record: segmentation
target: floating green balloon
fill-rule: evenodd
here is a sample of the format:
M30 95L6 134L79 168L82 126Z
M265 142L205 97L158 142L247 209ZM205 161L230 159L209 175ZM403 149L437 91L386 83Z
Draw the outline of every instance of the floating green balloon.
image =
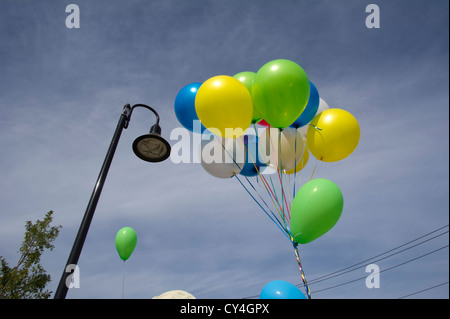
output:
M137 236L135 230L130 227L122 227L124 228L120 229L116 236L115 241L116 248L119 255L121 259L125 261L130 257L134 250L137 242Z
M245 71L234 75L233 77L237 79L246 86L246 87L250 93L251 94L254 81L256 74L255 72ZM262 117L259 112L255 109L254 104L253 107L253 111L252 124L259 122L262 118Z
M306 244L316 239L326 233L336 224L340 217L343 209L343 196L341 191L335 183L327 179L315 179L308 182L302 186L295 196L292 202L291 215L291 233L295 241L300 244Z
M298 118L305 108L309 99L310 93L310 85L308 77L306 73L299 65L292 61L284 59L278 59L269 62L262 66L258 71L255 78L252 90L252 96L254 107L261 115L263 119L273 127L278 128L284 128L289 126Z

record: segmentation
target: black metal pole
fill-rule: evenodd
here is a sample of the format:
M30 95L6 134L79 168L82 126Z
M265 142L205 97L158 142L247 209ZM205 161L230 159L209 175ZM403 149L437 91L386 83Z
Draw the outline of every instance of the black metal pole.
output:
M68 283L66 283L68 277L70 273L66 271L67 265L76 265L82 250L98 201L110 166L117 146L123 129L127 127L131 113L131 108L129 104L125 105L117 126L100 172L85 213L68 259L54 297L56 299L65 299L68 289Z

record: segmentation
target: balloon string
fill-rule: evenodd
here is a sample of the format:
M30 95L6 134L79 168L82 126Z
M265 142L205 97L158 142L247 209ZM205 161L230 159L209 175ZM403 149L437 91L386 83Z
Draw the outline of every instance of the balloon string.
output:
M272 177L270 175L269 178L270 182L271 186L270 186L265 177L260 174L261 179L264 181L266 189L269 194L269 198L270 196L273 204L280 217L283 221L285 225L285 228L288 229L288 227L286 223L286 219L284 211L282 199L281 200L281 204L277 194L276 188L273 183ZM270 127L269 128L269 138L271 145L272 151L274 155L275 159L275 162L278 163L272 140L270 136L271 132ZM277 164L277 169L278 175L280 178L278 165ZM265 154L262 155L265 157Z
M246 150L246 153L250 155L250 157L252 160L255 167L255 169L258 174L258 175L263 182L264 187L269 195L269 197L272 201L272 203L278 213L278 214L283 220L284 224L284 228L286 232L288 231L288 227L286 224L286 222L282 216L278 207L280 207L280 206L276 192L274 193L270 187L269 184L265 178L260 172L251 153L252 152L249 152L247 147L244 142L244 146ZM278 219L261 196L247 177L245 177L248 183L252 186L253 190L257 193L260 199L261 199L272 214L277 220L280 224L281 226L281 224ZM275 188L272 181L272 178L270 178L271 183L272 187L275 191Z
M270 175L269 178L269 179L272 187L271 192L278 205L281 211L281 205L279 200L278 197L275 186L274 185L273 181Z
M283 167L282 169L282 162L280 158L280 167L278 171L278 173L280 181L282 204L283 218L285 221L286 214L283 212L285 212L284 205L286 202L286 210L288 213L289 216L289 211L287 211L287 205L286 198L283 185L282 176ZM278 151L281 158L281 131L279 131L278 138ZM284 201L283 203L283 199L284 197Z
M263 182L264 187L268 195L271 200L274 207L280 217L283 221L284 225L284 228L287 230L289 228L286 224L286 222L281 211L281 208L278 200L276 194L274 194L267 181L264 176L265 175L260 175L261 179ZM271 182L273 181L270 178ZM273 187L273 182L272 185Z
M272 185L272 190L269 185L269 184L265 178L260 172L251 154L251 152L249 152L247 147L244 142L244 146L246 150L246 153L249 154L254 164L255 170L257 171L258 175L263 182L263 184L275 208L279 215L283 220L285 229L288 229L285 218L283 218L283 215L278 208L282 209L278 199L278 195L277 197L275 187L273 184L272 178L269 176L270 181ZM258 195L262 199L261 195L259 194L248 179L249 178L246 178L249 183L253 188ZM269 210L271 210L270 209L263 199L263 201Z
M300 258L298 250L298 244L291 238L294 248L295 255L298 263L299 268L301 275L302 280L308 299L311 299L311 292L307 282L306 277L304 273Z
M124 299L124 295L125 279L125 261L123 261L123 273L122 288L122 299Z
M287 203L286 198L284 195L283 185L280 173L281 159L279 164L276 154L270 134L271 131L269 126L269 138L271 143L272 151L274 155L276 164L278 177L279 177L282 194L281 200L282 204L281 206L277 198L277 201L281 209L283 216L285 216L284 204L285 202L287 207ZM278 136L279 139L278 152L281 153L281 132L278 128L279 135ZM272 182L272 187L275 189ZM284 202L283 204L283 200L284 198ZM290 215L289 213L288 211L288 215Z
M312 180L317 166L318 162L317 158L316 160L316 163L311 176L310 181Z
M295 197L295 191L296 185L295 185L297 170L297 163L295 163L294 176L293 194ZM297 138L295 138L295 157L296 159L297 145ZM302 157L300 160L301 161L303 157L303 154Z
M284 225L284 229L281 223L262 198L251 183L248 178L246 178L251 186L260 197L263 202L269 209L275 219L273 219L254 197L243 184L237 176L235 176L247 192L260 207L264 212L293 244L296 257L301 275L302 280L305 288L308 299L311 299L311 293L303 269L298 250L298 244L294 240L291 234L290 229L286 224L285 218L283 218ZM285 216L283 208L280 203L276 194L276 189L274 186L272 178L269 176L272 187L271 189L266 179L260 172L253 158L251 157L253 162L255 163L255 168L275 207L275 208L281 216L276 204L275 205L274 199L283 212L282 216ZM286 203L286 197L284 191L282 179L282 174L280 174L280 170L276 156L274 154L277 165L277 172L279 176L282 191L282 195ZM294 175L294 197L295 195L295 187L296 175ZM279 138L279 148L281 148L281 132ZM295 156L296 154L297 148L296 144L297 142L295 139ZM270 138L272 149L274 149L273 144ZM296 170L297 166L295 166L295 170L294 174L296 174ZM254 125L255 133L256 131L256 125ZM269 128L269 139L270 137L270 126ZM247 154L250 154L247 149ZM305 152L306 144L304 150Z
M305 165L305 157L307 153L305 152L309 152L307 145L308 141L306 140L305 139L304 145L303 152L299 162L300 163L302 164L302 170ZM293 188L294 186L293 194L293 196L294 198L296 194L295 191L297 183L300 184L300 181L302 177L299 169L298 179L298 181L294 175L294 183ZM297 168L297 165L296 166Z
M263 185L266 187L267 190L268 184L267 181L265 179L260 173L254 160L251 154L251 152L249 152L247 147L244 142L244 146L247 154L249 154L254 164L254 166L259 176L263 178L267 185ZM234 163L240 168L239 166L234 159L225 148L222 142L222 146L223 148L233 160ZM247 180L252 187L259 196L262 200L262 198L253 186L251 182L249 181L247 177L246 178ZM273 203L275 208L279 214L282 219L282 217L280 213L272 199L272 203ZM272 193L272 194L275 198L278 204L278 200L277 196ZM270 211L270 209L264 200L263 201L269 209ZM273 182L272 185L273 187ZM269 189L270 191L270 186Z
M277 158L277 154L275 152L271 136L271 128L269 125L269 137L270 143L275 159L275 164L277 168L277 174L279 171L279 167ZM282 208L278 199L278 197L276 193L276 189L274 185L273 186L273 181L271 176L269 176L269 180L270 179L273 191L272 194L276 194L274 196L281 210L282 210Z
M242 186L252 198L264 212L274 223L283 233L289 240L290 238L286 230L282 228L282 224L281 223L272 212L273 217L274 215L275 220L273 219L261 205L249 191L238 177L239 176L235 175L236 178Z
M265 205L267 208L271 213L277 220L280 224L281 226L281 224L278 219L272 211L269 206L259 193L248 178L245 176L244 176L251 187L252 187L256 194L258 194L258 195L261 200ZM287 229L286 226L285 229Z
M274 195L267 182L263 175L261 175L259 170L256 164L256 162L253 158L247 147L244 142L244 146L246 150L246 153L249 154L254 164L255 169L257 172L259 177L263 180L263 184L271 199L274 206L279 215L283 220L284 224L284 230L287 234L289 228L286 224L286 222L282 216L282 215L278 209L276 204L271 196L270 192L272 192L272 195L276 200L279 206L278 198L277 197L275 193ZM283 227L278 219L261 196L247 177L245 176L246 179L253 189L275 218L279 224ZM263 209L266 214L268 212ZM254 199L258 204L259 206L259 203ZM247 192L251 195L248 191ZM240 182L239 178L238 179ZM273 182L272 185L273 187Z
M286 187L287 189L289 202L290 204L289 208L291 211L293 197L290 191L291 179L291 175L289 174L285 174L285 179L287 179L287 180L286 184L287 182L288 187ZM295 183L295 180L294 181Z
M283 169L282 166L282 162L280 158L280 167L278 171L278 174L280 182L282 193L282 202L284 198L284 204L282 205L286 204L286 210L288 217L289 221L290 219L290 212L285 193L282 178L282 173ZM279 153L281 156L281 130L279 130ZM284 213L284 208L283 211Z
M275 209L280 217L283 221L286 229L288 229L288 226L286 225L286 221L283 215L282 209L280 205L277 197L276 196L276 192L275 195L270 187L269 187L267 182L264 176L262 175L261 175L265 182L266 190L269 195L269 197L272 201L272 203ZM273 184L272 179L270 179L272 184L272 187L274 187Z
M287 206L286 197L283 192L282 193L282 197L284 197L285 201L284 203L281 200L281 205L276 191L276 187L274 186L272 178L269 176L271 188L265 177L261 174L251 153L248 149L244 142L244 145L246 152L250 157L254 165L255 169L263 183L264 186L271 200L274 207L282 221L284 225L282 225L279 219L275 215L247 177L245 177L247 181L268 209L272 215L276 220L280 226L284 228L284 232L289 233L289 228L284 211L284 204L285 202ZM247 192L262 209L268 215L267 211L264 209L256 199L248 190L242 183L236 174L235 176ZM239 167L239 165L234 161L234 157L231 156L222 143L222 146L230 156L233 160L235 164ZM281 176L278 170L280 181L282 181ZM283 186L281 182L282 191L283 191ZM270 215L268 216L273 220ZM256 126L254 126L254 127L256 131ZM273 149L273 143L272 146Z
M225 139L223 136L221 139L221 145L223 149L233 161L233 162L238 168L240 172L243 168L244 167L240 167L240 165L236 162L235 158L236 157L232 155L234 154L230 154L226 148L224 144L225 140ZM236 146L236 151L237 149L237 145L233 145ZM243 164L244 166L245 164L245 160ZM226 158L225 161L226 163Z

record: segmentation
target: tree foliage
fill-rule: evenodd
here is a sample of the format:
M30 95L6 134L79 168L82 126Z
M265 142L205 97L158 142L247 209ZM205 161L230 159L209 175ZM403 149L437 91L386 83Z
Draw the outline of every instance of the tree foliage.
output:
M30 221L26 221L25 228L26 229L25 236L19 251L20 257L16 266L11 268L3 256L0 256L0 298L5 299L45 299L49 298L52 292L44 289L49 281L50 283L51 278L40 264L40 258L45 249L53 250L54 246L52 243L57 237L62 226L49 226L53 219L53 211L49 211L45 216L43 220L37 220L34 224Z

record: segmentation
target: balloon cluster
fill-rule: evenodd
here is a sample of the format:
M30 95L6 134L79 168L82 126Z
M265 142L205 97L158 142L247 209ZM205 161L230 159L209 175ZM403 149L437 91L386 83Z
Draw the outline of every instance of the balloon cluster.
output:
M330 180L321 178L312 179L295 192L296 176L308 162L310 153L320 162L336 162L348 157L358 146L360 135L360 127L355 117L344 109L332 108L320 97L318 89L309 79L302 67L293 61L282 59L278 59L266 63L256 72L245 71L232 76L222 75L212 77L203 82L196 82L185 86L177 94L174 105L176 115L180 123L191 132L203 134L200 153L201 165L210 174L219 178L235 177L258 205L293 244L308 297L310 294L298 254L298 244L306 244L320 237L334 227L341 215L343 208L343 196L338 186ZM290 194L287 178L293 175L293 198L288 198ZM262 181L262 190L258 191L251 179L253 176ZM200 121L199 129L195 130L195 121ZM274 207L270 208L267 202L272 202ZM263 199L263 194L269 197L267 201ZM203 139L204 134L212 137ZM244 179L250 187L245 186Z

